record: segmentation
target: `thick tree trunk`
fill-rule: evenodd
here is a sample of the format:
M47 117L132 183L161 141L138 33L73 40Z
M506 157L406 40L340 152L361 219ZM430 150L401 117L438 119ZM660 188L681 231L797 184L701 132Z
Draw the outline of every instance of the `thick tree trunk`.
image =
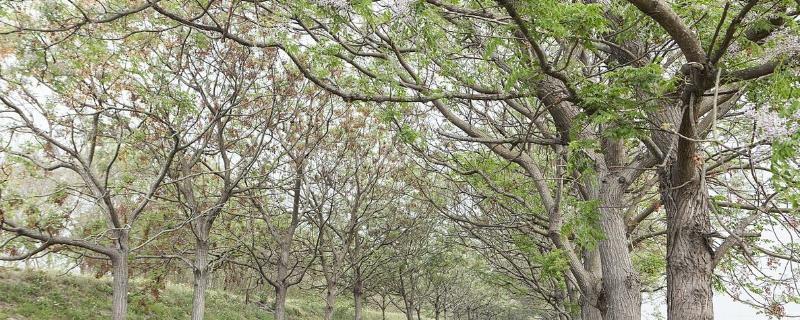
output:
M208 284L209 273L208 266L208 242L198 239L196 241L195 256L193 270L193 299L191 320L200 320L204 319L205 301L205 294Z
M117 238L115 242L116 250L116 254L110 257L112 265L112 320L122 320L126 319L127 315L128 273L128 256L129 250L128 241L129 237L127 229L116 229L115 232Z
M602 277L603 293L599 304L605 320L637 320L641 318L641 295L638 275L633 266L630 254L628 250L625 220L621 208L624 181L615 175L609 174L602 177L601 183L602 191L601 195L600 224L605 237L598 245L602 266Z
M363 314L362 316L363 308L362 302L363 300L363 284L360 279L356 279L353 288L354 310L354 320L362 320Z
M127 313L128 274L128 261L127 252L121 252L118 256L112 257L112 272L113 282L112 287L113 291L112 298L112 320L122 320L126 319Z
M710 216L708 212L708 197L703 168L704 164L698 149L697 132L698 111L695 102L699 103L702 97L695 97L693 92L688 101L684 101L684 107L679 129L680 134L674 158L670 154L669 165L660 171L660 188L662 199L667 215L667 317L671 320L685 319L702 320L713 320L713 309L711 281L713 272L713 252L707 237L711 229ZM688 85L684 90L691 93L693 87ZM689 74L692 79L698 78L696 74ZM692 67L690 73L699 71Z
M711 229L709 216L707 212L708 202L705 188L701 181L689 183L682 187L671 187L662 191L662 197L667 196L664 202L667 215L667 315L670 320L686 319L709 320L713 319L713 307L711 282L713 273L712 264L713 256L707 236Z
M288 290L285 286L279 286L275 288L275 294L274 319L277 320L287 320L285 307L287 298L287 294Z

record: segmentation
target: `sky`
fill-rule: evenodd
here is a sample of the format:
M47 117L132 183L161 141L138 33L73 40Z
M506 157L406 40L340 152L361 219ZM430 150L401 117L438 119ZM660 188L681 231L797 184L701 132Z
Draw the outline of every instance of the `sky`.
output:
M715 319L726 320L766 320L771 319L766 316L758 313L758 310L740 302L735 301L726 295L715 292L714 301L714 313ZM649 320L666 319L666 305L663 300L658 301L644 301L642 308L643 320ZM787 315L791 315L800 316L800 305L788 305L784 307ZM659 312L663 317L656 316Z

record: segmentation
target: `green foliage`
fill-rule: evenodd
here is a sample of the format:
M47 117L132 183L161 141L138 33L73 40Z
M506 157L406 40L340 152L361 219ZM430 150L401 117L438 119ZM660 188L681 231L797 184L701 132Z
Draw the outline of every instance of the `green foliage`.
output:
M546 279L554 279L559 281L560 283L564 281L564 276L569 268L568 260L561 249L556 249L551 251L542 253L534 256L532 260L538 263L541 267L541 275Z
M666 261L664 258L663 253L659 250L649 250L645 249L638 252L633 257L633 263L639 275L639 278L643 286L654 288L663 282L663 275L666 269Z
M527 255L539 268L541 276L545 279L555 280L563 286L564 276L565 272L569 269L569 263L563 251L559 249L553 249L549 251L541 251L534 240L528 235L518 233L511 236L516 248Z
M408 144L412 144L417 140L418 136L418 134L414 129L407 125L403 125L400 129L398 133L401 141Z
M597 243L605 237L599 224L600 217L599 200L583 201L573 200L572 205L575 209L575 215L570 218L564 225L562 230L564 234L570 234L575 236L575 241L583 248L587 248L591 249L596 248Z
M657 99L665 91L662 87L670 87L670 83L662 79L663 70L659 64L652 63L642 67L635 67L627 66L618 68L605 74L605 82L590 82L580 87L580 94L584 108L597 111L588 119L589 123L607 125L603 133L607 137L619 139L635 137L648 134L648 132L643 130L646 126L645 120L649 111L655 106L652 102L641 98Z

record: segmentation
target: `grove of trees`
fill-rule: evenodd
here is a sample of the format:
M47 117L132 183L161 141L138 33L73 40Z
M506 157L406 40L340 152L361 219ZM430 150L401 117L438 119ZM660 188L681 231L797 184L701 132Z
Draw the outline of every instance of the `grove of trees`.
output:
M50 261L49 267L112 278L112 316L126 319L130 278L152 279L153 295L168 281L193 286L192 320L204 319L207 290L222 290L244 296L247 303L261 304L279 320L289 319L285 305L293 290L313 291L324 304L325 320L333 319L337 301L352 300L356 320L362 320L364 308L401 311L409 319L533 319L638 320L647 314L646 300L666 301L666 319L714 319L714 295L725 295L772 318L795 316L790 307L800 305L800 244L800 108L800 0L581 0L307 0L285 1L251 0L0 0L0 261Z

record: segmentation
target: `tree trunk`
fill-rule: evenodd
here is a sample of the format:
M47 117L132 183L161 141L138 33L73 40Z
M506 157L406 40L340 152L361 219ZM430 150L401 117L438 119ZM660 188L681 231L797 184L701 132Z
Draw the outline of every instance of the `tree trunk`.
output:
M287 293L288 289L284 286L279 286L275 288L275 294L274 319L277 320L286 320L286 313L285 306L287 298Z
M708 213L708 197L703 168L704 162L698 150L698 144L695 140L698 136L696 129L699 114L695 102L699 103L702 97L694 97L691 86L683 89L691 93L689 101L685 101L679 129L680 134L674 158L671 155L669 165L660 171L660 188L662 200L667 214L667 315L670 320L686 319L701 320L713 320L713 308L711 283L713 268L713 252L707 238L711 229L710 217ZM697 74L691 74L691 78L697 78Z
M696 181L677 188L670 187L661 191L666 196L668 201L664 201L667 219L667 315L669 320L686 319L709 320L713 319L713 307L711 281L713 272L712 265L712 250L708 242L707 235L711 229L709 216L706 211L708 206L706 190L701 181Z
M414 320L414 309L415 311L413 300L409 296L407 290L406 292L405 284L402 277L402 270L401 268L400 287L400 292L404 303L405 309L405 313L407 320Z
M600 225L605 237L598 245L602 266L602 278L603 292L600 303L601 311L605 320L638 320L641 316L641 295L638 275L633 266L630 254L628 250L625 220L621 209L622 195L625 185L623 180L615 174L607 174L602 176L601 189Z
M196 241L195 256L193 270L193 299L191 320L201 320L204 318L205 302L205 294L208 284L209 273L208 266L208 242L198 239Z
M580 316L580 320L603 320L602 314L596 305L597 301L593 299L589 299L587 294L580 294L580 301L581 305ZM585 250L583 254L584 258L584 265L587 270L599 279L602 279L602 265L600 259L599 250L596 248ZM579 289L575 287L574 291L579 291Z
M422 319L420 313L420 309L421 309L418 305L415 309L417 317L418 320L421 320Z
M326 290L326 295L325 300L326 304L324 310L324 320L332 320L334 311L336 296L336 286L335 282L331 282L333 283L328 283Z
M405 299L405 297L404 296L405 304L405 311L406 319L409 320L414 320L414 313L415 309L412 301Z
M434 308L434 316L435 320L440 320L441 299L441 295L438 293L437 293L435 298L433 306Z
M116 243L117 254L111 257L112 269L112 318L114 320L124 320L127 316L128 273L128 230L116 230L117 236Z
M276 267L277 279L275 289L275 296L276 294L274 313L274 320L286 320L285 305L287 296L288 288L285 281L288 279L290 271L288 268L290 251L290 243L292 240L292 233L289 232L284 234L282 239L279 242L279 247L280 249L278 262ZM300 192L296 190L295 193Z
M354 309L354 320L362 320L363 315L362 314L362 310L363 308L362 304L363 296L362 298L363 292L363 284L360 279L356 279L353 289Z
M127 254L121 254L118 256L112 258L112 267L113 271L112 275L113 279L112 310L112 320L122 320L126 319L127 313L128 274L128 259Z

